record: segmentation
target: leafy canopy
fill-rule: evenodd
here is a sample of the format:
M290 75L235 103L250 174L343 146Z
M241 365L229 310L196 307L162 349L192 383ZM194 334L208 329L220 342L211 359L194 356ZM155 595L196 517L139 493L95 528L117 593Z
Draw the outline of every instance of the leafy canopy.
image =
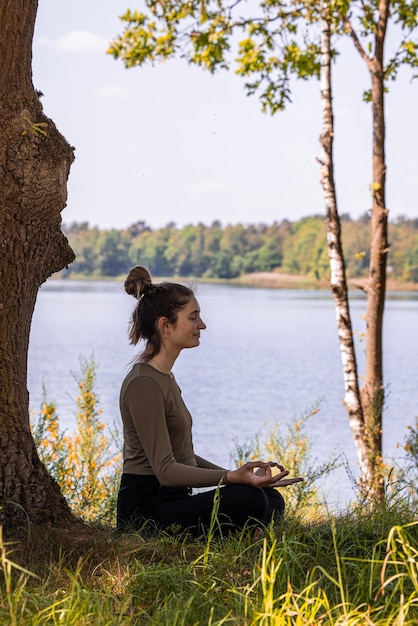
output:
M108 53L122 60L127 68L178 56L213 73L220 69L230 69L234 62L236 73L244 77L247 94L259 94L263 111L275 112L284 108L291 98L290 83L292 76L305 80L311 77L320 77L320 32L319 25L321 6L332 28L332 32L340 37L348 34L352 37L360 54L367 60L374 57L375 37L379 23L379 0L331 0L322 2L311 0L143 0L145 12L128 10L120 18L124 25L124 33L111 43ZM395 79L400 66L406 63L414 68L418 67L418 41L412 37L418 26L418 0L394 0L389 2L391 14L397 34L395 48L384 69L384 80Z
M248 3L241 0L230 3L219 0L145 0L149 14L129 10L120 18L125 26L124 34L111 44L108 53L124 61L126 67L141 65L147 61L162 60L178 56L213 73L219 69L230 69L233 61L231 49L235 49L236 72L247 79L245 86L248 94L260 92L263 110L275 111L284 108L285 103L290 100L290 88L289 83L292 73L303 79L313 76L319 76L319 42L309 41L307 28L316 11L306 2L284 4L270 0L259 3Z

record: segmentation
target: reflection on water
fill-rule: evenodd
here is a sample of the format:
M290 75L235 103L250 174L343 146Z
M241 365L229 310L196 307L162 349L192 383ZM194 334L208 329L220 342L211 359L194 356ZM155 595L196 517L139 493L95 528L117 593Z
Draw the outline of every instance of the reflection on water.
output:
M207 328L203 334L199 348L182 352L173 370L186 402L194 418L194 437L196 452L224 466L230 466L235 441L242 443L251 438L266 422L278 419L284 424L299 417L320 400L320 411L309 423L308 430L314 458L321 462L343 452L355 469L355 454L346 413L342 405L343 383L333 301L328 291L258 289L223 285L200 284L195 287ZM80 356L88 358L93 354L98 366L97 385L105 420L112 425L119 422L118 398L120 385L137 351L128 344L127 331L134 300L124 293L122 283L105 281L89 282L50 280L40 291L32 324L28 370L31 409L37 411L41 401L43 382L49 399L57 402L59 415L68 429L73 425L77 387L71 372L78 374ZM389 388L384 425L384 443L386 455L393 456L399 452L395 445L404 439L407 427L418 413L417 358L415 348L415 332L418 315L418 293L388 293L384 325L385 380ZM351 300L352 322L356 332L359 364L364 360L364 347L360 338L364 328L365 298L356 292ZM352 494L347 476L342 470L327 486L329 502L346 502Z

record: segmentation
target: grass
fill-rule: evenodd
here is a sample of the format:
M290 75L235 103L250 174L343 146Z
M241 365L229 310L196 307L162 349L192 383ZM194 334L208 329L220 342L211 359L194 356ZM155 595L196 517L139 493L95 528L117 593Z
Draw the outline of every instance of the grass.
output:
M305 432L306 423L317 411L316 406L284 429L275 423L265 439L262 433L237 448L238 464L255 455L280 458L293 475L303 475L310 478L287 493L287 516L268 530L265 537L255 542L247 532L223 538L216 537L210 528L207 536L197 540L176 531L151 535L145 531L122 535L113 530L119 466L111 450L112 439L106 437L95 387L95 365L93 359L82 362L81 375L75 377L79 391L76 401L77 428L73 435L61 431L55 404L44 399L38 421L32 428L41 458L61 487L76 515L84 520L76 529L66 530L30 527L26 532L4 538L0 530L0 625L25 626L118 626L122 625L211 626L231 625L244 626L405 626L418 624L418 535L416 478L418 469L418 423L411 428L404 448L407 460L406 469L394 482L398 494L407 493L407 500L391 499L372 511L358 505L340 515L327 513L325 504L319 501L314 478L331 472L336 460L316 469L310 457L310 445Z
M151 536L141 533L120 535L111 529L87 526L76 535L71 531L31 529L31 533L13 545L2 540L1 547L0 623L18 625L108 625L143 624L179 626L209 624L266 625L405 625L418 623L418 525L412 512L399 503L375 512L353 511L307 523L300 517L290 517L270 529L265 537L255 542L245 533L225 538L192 539L185 534L167 533Z

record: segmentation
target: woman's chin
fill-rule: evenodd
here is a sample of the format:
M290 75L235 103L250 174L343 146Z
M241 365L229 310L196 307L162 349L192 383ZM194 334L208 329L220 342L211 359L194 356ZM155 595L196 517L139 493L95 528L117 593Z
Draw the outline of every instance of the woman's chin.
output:
M200 344L200 338L198 337L196 337L193 342L192 341L189 345L185 346L186 350L187 348L191 348L198 347Z

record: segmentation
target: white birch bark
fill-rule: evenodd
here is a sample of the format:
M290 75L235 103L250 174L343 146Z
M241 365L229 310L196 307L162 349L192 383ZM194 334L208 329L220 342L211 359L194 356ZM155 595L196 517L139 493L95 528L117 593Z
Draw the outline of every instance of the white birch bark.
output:
M361 476L360 480L362 491L367 493L373 482L373 468L370 463L370 455L359 386L357 366L349 306L348 292L341 238L341 230L334 179L333 148L334 127L332 97L331 50L331 38L328 1L323 0L321 4L321 100L323 116L323 124L320 138L321 148L321 183L323 188L326 211L327 242L330 267L330 285L334 301L345 387L344 404L348 414L350 428L353 435Z

